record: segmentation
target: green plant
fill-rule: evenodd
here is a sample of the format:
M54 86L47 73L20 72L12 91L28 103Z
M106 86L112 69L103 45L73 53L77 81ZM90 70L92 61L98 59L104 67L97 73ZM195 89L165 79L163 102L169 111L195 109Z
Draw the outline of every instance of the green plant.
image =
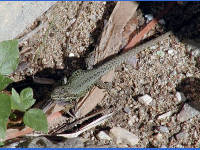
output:
M33 97L33 90L30 88L26 88L21 91L19 95L13 87L12 90L12 94L10 95L6 94L1 90L4 90L9 84L13 82L8 76L10 74L15 70L18 65L19 59L18 41L16 40L8 40L10 41L6 41L0 42L0 95L0 146L5 139L7 126L10 114L11 116L15 109L19 111L24 112L23 120L24 124L32 128L37 131L42 131L46 133L47 133L48 129L47 119L45 115L42 110L36 109L30 109L33 104L35 103L35 99Z

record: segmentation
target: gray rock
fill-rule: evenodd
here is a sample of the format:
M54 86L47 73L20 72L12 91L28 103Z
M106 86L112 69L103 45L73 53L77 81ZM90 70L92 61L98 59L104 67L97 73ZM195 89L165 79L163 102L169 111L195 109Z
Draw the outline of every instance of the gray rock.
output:
M200 114L200 112L194 108L189 105L190 104L185 103L182 109L177 116L177 120L181 122L187 121L187 120L192 118L195 117L195 116Z
M146 14L145 17L147 19L147 23L151 21L152 19L153 21L153 17L154 18L152 14Z
M128 64L132 66L134 67L132 68L136 68L138 60L135 56L132 56L131 58L130 56L126 62Z
M161 57L164 57L165 53L161 50L159 51L157 51L156 54Z
M137 116L135 115L131 117L130 118L128 122L128 125L130 126L134 125L132 124L139 121L139 120Z
M170 116L171 116L172 112L170 111L168 112L167 112L158 116L158 119L164 119Z
M110 131L111 136L113 137L117 144L121 144L125 145L123 144L129 144L127 145L133 146L137 144L138 144L139 140L138 136L137 136L134 134L123 128L119 127L113 127Z
M130 109L127 105L124 109L124 113L125 112L129 114L131 110Z
M110 141L111 140L110 136L103 131L100 131L97 135L98 139L101 140L109 140Z
M157 126L156 129L158 132L169 133L169 131L167 127L165 126Z
M185 140L183 141L187 140L187 139L189 135L187 132L181 132L175 135L175 136L178 141L180 141Z
M162 141L163 139L163 135L160 133L158 133L154 135L154 140L158 141Z
M182 92L176 92L176 96L179 102L185 102L186 100L186 98Z
M172 48L168 50L168 54L173 56L174 54L174 48L173 50Z
M31 25L35 20L37 18L40 16L46 11L54 4L57 2L40 2L42 1L26 2L21 1L15 2L2 2L4 1L0 2L0 21L1 19L0 28L0 41L14 39L14 38L25 30L27 26Z
M158 22L162 25L166 24L164 19L160 19Z
M145 94L145 95L138 98L138 101L144 104L149 105L151 103L152 99L149 95Z

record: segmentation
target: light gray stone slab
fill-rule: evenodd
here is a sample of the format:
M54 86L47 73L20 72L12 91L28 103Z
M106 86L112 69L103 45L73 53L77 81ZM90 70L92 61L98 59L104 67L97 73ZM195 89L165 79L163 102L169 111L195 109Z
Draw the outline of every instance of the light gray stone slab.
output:
M27 2L20 1L10 2L2 2L4 1L0 2L0 41L12 39L14 38L25 30L28 25L32 25L31 24L34 20L40 16L46 11L53 5L57 2L53 1L49 2L46 1L42 2L41 1Z

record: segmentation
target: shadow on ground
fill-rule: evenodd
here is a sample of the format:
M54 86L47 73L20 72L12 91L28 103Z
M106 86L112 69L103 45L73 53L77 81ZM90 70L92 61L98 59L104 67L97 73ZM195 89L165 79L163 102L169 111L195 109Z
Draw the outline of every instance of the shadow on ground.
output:
M176 90L183 93L185 96L187 100L186 101L189 105L199 111L200 111L200 79L198 78L193 77L189 77L184 79L177 85Z

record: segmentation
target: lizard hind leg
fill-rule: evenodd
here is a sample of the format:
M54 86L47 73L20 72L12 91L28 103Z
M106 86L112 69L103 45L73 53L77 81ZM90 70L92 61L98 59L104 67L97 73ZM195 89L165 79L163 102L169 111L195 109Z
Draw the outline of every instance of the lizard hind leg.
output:
M95 84L95 85L101 89L105 89L110 90L112 87L112 83L110 82L103 82L102 80L98 79Z
M112 82L103 82L103 81L99 79L100 80L97 80L95 84L98 88L103 89L105 89L110 96L112 96L111 92L112 86Z

